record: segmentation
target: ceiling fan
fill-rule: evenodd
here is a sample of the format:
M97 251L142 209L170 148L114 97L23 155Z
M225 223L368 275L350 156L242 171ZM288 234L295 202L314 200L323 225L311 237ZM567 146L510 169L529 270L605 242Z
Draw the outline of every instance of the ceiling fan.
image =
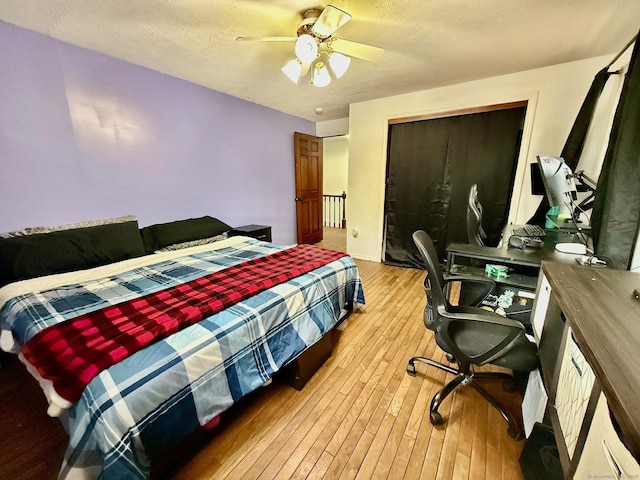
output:
M295 83L312 68L311 83L318 87L327 86L331 81L332 74L337 78L342 77L347 70L353 57L376 62L384 52L382 48L348 40L333 37L334 32L352 19L350 14L332 5L328 5L322 10L315 8L306 10L296 32L297 36L293 37L237 37L236 41L295 42L295 49L296 58L289 61L281 70Z

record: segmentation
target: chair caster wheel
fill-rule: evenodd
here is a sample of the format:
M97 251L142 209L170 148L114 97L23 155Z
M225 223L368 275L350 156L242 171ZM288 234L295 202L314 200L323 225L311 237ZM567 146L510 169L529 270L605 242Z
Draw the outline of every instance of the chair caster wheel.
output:
M406 368L407 373L413 376L416 374L416 368L414 364L410 363L409 363Z
M439 412L435 411L431 411L429 415L431 424L435 426L436 425L440 425L444 422L443 418Z
M451 363L456 363L457 361L454 355L447 353L446 356L447 360Z
M502 383L502 390L508 393L512 393L516 391L517 389L517 385L514 379L504 379Z

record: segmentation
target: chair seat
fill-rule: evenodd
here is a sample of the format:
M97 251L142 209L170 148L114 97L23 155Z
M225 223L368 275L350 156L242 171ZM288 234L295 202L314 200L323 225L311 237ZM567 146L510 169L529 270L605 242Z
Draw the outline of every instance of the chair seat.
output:
M508 328L500 329L493 325L478 324L471 327L466 326L457 330L453 326L450 330L450 337L456 345L471 361L485 352L494 348L503 340L508 333ZM539 362L536 344L530 341L523 335L516 338L511 347L492 359L490 363L517 371L531 372L538 367Z
M481 354L498 346L510 333L513 327L480 322L474 323L464 322L464 324L453 321L448 324L448 335L456 346L471 359L477 358ZM491 363L518 371L530 372L536 369L539 363L536 345L524 335L520 335L510 349L505 350L491 360ZM475 314L480 313L484 316L494 316L498 319L503 319L503 316L475 307L461 305L448 307L452 314Z

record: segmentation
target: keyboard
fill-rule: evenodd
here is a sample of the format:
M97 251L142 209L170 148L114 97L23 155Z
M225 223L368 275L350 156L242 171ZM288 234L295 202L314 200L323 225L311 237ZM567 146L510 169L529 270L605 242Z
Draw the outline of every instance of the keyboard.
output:
M546 236L546 232L541 226L527 224L513 230L513 234L524 237L542 237Z

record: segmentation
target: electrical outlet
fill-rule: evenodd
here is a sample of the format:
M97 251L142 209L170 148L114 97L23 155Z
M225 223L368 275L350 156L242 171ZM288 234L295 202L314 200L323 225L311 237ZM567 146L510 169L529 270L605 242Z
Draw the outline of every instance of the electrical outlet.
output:
M358 233L359 233L357 229L353 229L352 231L352 235L355 239L356 238L358 237Z

